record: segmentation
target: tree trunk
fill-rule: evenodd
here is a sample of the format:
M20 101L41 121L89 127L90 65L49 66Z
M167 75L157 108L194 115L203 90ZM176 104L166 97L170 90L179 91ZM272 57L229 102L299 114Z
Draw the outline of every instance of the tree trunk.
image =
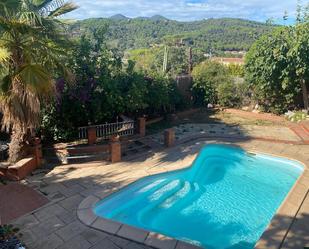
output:
M16 128L16 126L13 130L11 137L11 141L9 145L9 162L12 164L14 164L25 156L26 156L25 146L25 142L24 140L26 135L21 128Z
M303 79L301 82L302 87L303 99L305 111L306 109L308 113L309 109L309 105L308 94L306 83L307 82Z

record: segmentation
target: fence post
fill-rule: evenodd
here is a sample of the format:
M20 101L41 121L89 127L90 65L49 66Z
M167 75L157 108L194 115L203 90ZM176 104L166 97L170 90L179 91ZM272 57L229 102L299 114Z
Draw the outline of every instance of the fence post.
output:
M96 142L97 137L96 136L96 127L89 127L88 126L87 131L88 144L91 145L95 144Z
M138 119L138 134L143 137L144 137L146 133L146 119L143 117L139 118Z
M112 163L120 162L121 160L121 144L119 140L119 139L118 135L117 137L113 137L110 141L110 159Z
M174 145L175 137L175 133L174 129L170 128L172 129L168 129L164 131L164 143L166 147L170 147Z

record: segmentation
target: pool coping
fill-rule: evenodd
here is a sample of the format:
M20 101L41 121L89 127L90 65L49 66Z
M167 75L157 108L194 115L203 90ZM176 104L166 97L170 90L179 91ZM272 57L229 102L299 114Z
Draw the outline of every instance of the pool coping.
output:
M202 247L198 246L179 240L154 232L146 230L105 218L96 215L93 210L96 204L112 194L149 175L146 175L130 183L120 187L115 187L111 189L105 189L97 192L85 198L78 207L77 212L77 216L82 223L92 228L133 241L148 246L159 249L197 249ZM309 187L309 171L306 164L290 157L268 153L260 152L256 150L244 150L249 153L254 153L268 155L295 161L303 165L304 169L303 173L298 178L282 202L269 224L256 244L254 248L256 249L271 248L280 248L290 228L293 223L302 204L307 194ZM286 223L280 223L282 216L290 218L290 222ZM271 230L278 229L281 231L280 235L276 234L276 239L273 235ZM190 165L173 171L183 170L192 166L192 164ZM164 173L168 171L164 171L151 175L156 175ZM271 247L266 243L271 242ZM230 146L233 147L232 143Z

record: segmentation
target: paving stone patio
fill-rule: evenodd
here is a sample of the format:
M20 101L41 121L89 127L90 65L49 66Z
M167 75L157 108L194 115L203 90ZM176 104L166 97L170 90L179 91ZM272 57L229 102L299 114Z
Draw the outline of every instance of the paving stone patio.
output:
M23 240L29 248L38 249L82 248L103 249L141 249L152 248L125 239L90 228L80 222L77 216L77 207L86 196L99 194L98 198L102 198L106 195L144 176L186 167L191 164L201 147L209 143L223 143L236 145L245 149L291 157L309 165L309 146L278 143L247 139L202 139L188 142L169 149L162 150L158 149L149 155L140 157L130 161L107 165L98 162L76 165L59 166L48 172L43 172L29 177L21 183L32 187L46 196L51 201L43 207L17 219L12 223L21 228L23 235ZM309 245L309 198L307 194L302 204L292 226L284 237L281 247L285 249L300 248ZM273 231L273 239L280 237L285 231L278 229ZM280 224L292 220L288 217L280 217ZM269 242L266 248L277 248L274 243ZM305 178L309 181L309 177L307 173Z
M188 124L183 124L173 127L175 131L175 135L176 141L185 139L194 136L199 135L211 137L217 137L244 138L242 139L251 138L261 138L268 139L289 141L294 142L300 142L301 140L292 130L287 127L281 126L273 126L244 125L238 126L239 125L217 124L208 124L186 123ZM164 142L162 134L158 133L151 136L153 140L161 144L165 143Z

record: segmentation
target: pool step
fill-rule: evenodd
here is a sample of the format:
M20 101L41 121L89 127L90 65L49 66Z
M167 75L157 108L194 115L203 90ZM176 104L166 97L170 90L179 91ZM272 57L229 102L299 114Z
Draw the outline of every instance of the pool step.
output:
M116 210L111 212L111 217L112 217L116 216L124 210L128 209L134 205L143 201L147 202L146 201L148 197L149 192L158 190L159 189L169 184L170 183L166 180L163 181L152 187L148 188L146 184L146 186L143 186L137 190L135 190L135 193L138 193L138 197L140 198L133 198L132 201L125 203L120 208Z
M164 200L159 206L159 207L164 208L169 208L171 207L177 202L183 198L192 191L191 183L187 181L185 181L183 187L173 195L170 197Z
M143 220L143 217L148 217L144 215L146 214L155 208L159 206L167 199L171 197L181 189L184 187L184 181L174 180L163 187L156 191L148 197L148 199L149 203L142 209L140 210L138 215L141 220ZM178 183L174 186L173 187L171 183L176 182ZM172 186L167 189L163 189L170 185Z

